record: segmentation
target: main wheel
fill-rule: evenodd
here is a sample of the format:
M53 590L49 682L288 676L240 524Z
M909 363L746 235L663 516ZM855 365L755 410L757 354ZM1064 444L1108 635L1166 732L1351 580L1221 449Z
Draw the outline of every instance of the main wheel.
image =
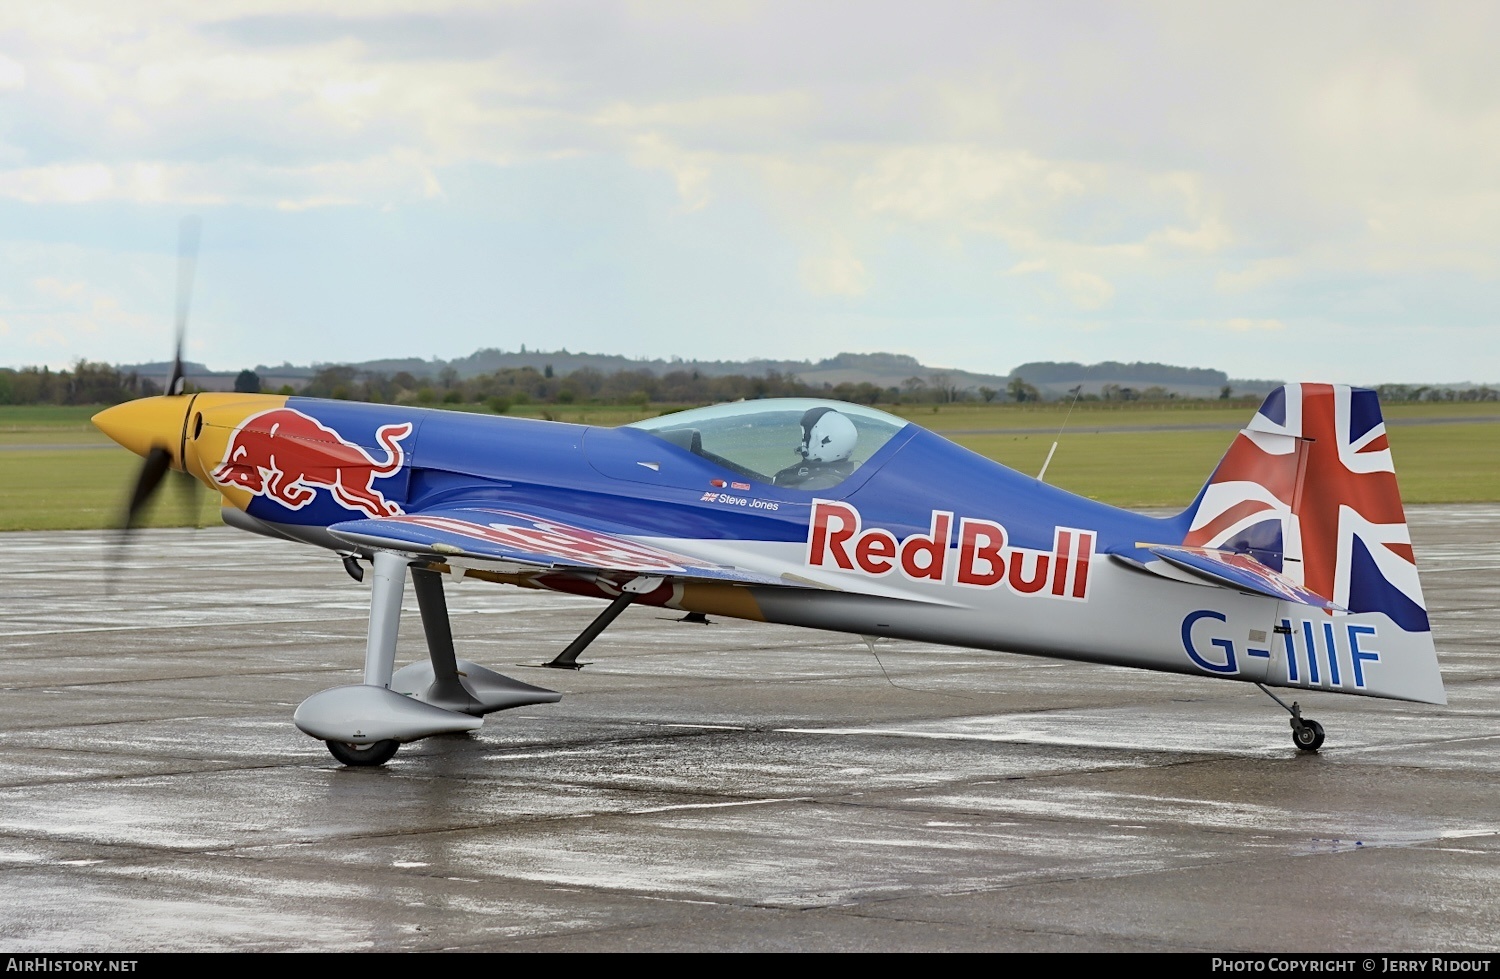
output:
M1316 752L1324 742L1325 736L1324 730L1320 723L1314 720L1303 720L1300 726L1293 728L1293 741L1298 749L1305 752Z
M383 740L364 745L329 740L325 742L330 752L338 761L347 766L378 766L383 764L395 755L400 745L397 740Z

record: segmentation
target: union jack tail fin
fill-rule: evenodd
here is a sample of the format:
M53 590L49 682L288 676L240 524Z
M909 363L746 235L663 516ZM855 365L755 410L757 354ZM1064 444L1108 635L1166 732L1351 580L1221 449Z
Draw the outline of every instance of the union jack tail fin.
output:
M1272 391L1247 427L1240 432L1196 501L1184 544L1245 552L1350 612L1382 612L1406 632L1430 630L1378 398L1373 390L1326 384L1289 384Z
M1267 683L1442 704L1446 698L1378 398L1373 390L1326 384L1288 384L1273 391L1233 443L1193 505L1184 514L1185 544L1246 554L1309 591L1332 601L1336 612L1283 602L1276 607Z

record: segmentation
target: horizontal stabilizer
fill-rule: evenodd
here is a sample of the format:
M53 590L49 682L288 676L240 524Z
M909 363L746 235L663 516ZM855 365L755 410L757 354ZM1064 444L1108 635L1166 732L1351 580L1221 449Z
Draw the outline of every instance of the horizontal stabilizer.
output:
M1179 568L1217 584L1328 611L1348 611L1330 600L1310 590L1247 554L1210 548L1159 544L1146 545L1143 549Z
M1189 572L1164 560L1144 548L1124 550L1112 550L1107 552L1108 556L1113 562L1134 571L1151 574L1164 579L1206 588L1223 587L1223 581L1211 580L1201 575Z

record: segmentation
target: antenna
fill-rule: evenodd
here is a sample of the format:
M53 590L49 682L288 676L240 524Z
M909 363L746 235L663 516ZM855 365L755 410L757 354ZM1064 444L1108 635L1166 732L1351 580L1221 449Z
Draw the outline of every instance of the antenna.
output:
M894 688L921 693L929 693L958 699L971 700L972 698L964 695L911 687L896 683L890 676L879 656L875 646L879 637L868 635L862 635L858 637L863 641L874 658L888 684Z
M1061 435L1066 426L1074 406L1080 395L1083 385L1079 384L1069 391L1073 396L1063 422L1043 464L1037 478L1039 482L1045 482L1045 474L1059 443Z

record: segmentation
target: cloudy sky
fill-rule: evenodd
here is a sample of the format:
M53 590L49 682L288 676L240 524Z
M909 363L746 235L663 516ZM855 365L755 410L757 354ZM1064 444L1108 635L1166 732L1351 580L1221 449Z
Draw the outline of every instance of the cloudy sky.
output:
M1151 360L1224 369L1233 376L1346 381L1500 381L1500 4L1481 3L699 2L466 2L462 0L52 0L0 5L0 365L154 361L170 356L178 219L197 213L205 222L187 354L216 368L396 356L457 357L489 345L693 358L822 358L845 350L910 352L926 363L1002 373L1027 360Z

